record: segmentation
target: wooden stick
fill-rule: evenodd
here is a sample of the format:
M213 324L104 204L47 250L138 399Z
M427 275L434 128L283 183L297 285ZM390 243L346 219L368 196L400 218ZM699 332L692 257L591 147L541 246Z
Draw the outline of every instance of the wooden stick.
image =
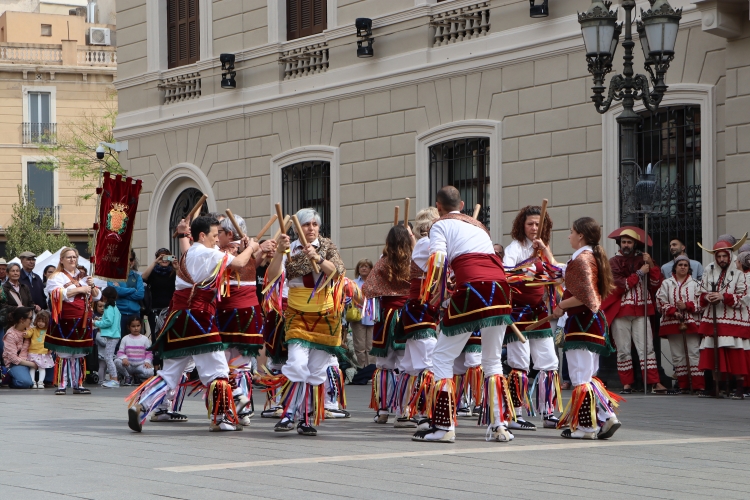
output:
M474 209L473 216L471 216L475 219L478 219L478 216L480 212L481 206L480 204L476 204Z
M399 207L398 205L394 207L394 226L398 225L399 221Z
M410 209L410 198L405 198L404 203L405 204L404 211L404 226L406 227L408 226Z
M195 214L200 212L203 205L207 199L207 195L203 194L198 202L191 210L186 216L186 220L188 224L195 218ZM172 236L173 238L177 237L177 231L176 228Z
M273 214L269 220L263 227L256 237L256 241L260 241L260 240L270 228L277 219L277 215Z
M284 227L283 233L284 235L288 231L292 223L289 215L285 215L283 222L283 229ZM273 240L278 244L280 238L282 234L282 228L280 227L273 236ZM264 253L264 257L260 265L265 266L268 262L267 254L266 256ZM278 216L273 216L276 217Z
M522 342L522 343L526 343L526 338L523 334L514 323L512 323L509 325L512 332L514 333L518 340Z
M283 230L282 225L282 223L285 219L283 213L282 208L280 203L275 203L275 208L277 219L279 223L280 228Z
M541 239L545 225L546 214L547 212L548 199L544 199L541 206L541 210L539 226L537 236L537 238ZM537 253L540 258L542 255L542 251L540 248Z
M231 223L240 239L244 238L245 234L244 233L239 226L231 210L232 209L227 208L225 211L226 214Z
M296 231L298 235L300 243L301 243L304 249L308 244L304 235L301 224L300 224L298 219L296 215L292 215L291 219L294 225ZM315 272L320 274L320 269L314 257L310 257L309 259Z
M530 331L538 329L540 327L546 323L550 321L551 317L547 317L547 318L542 319L532 324L528 325L523 329L526 331Z

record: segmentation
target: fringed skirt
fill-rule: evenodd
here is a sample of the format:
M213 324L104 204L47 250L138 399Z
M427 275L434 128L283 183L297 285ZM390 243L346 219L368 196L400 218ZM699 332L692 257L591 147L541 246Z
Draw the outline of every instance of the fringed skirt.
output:
M223 350L225 347L216 322L216 313L215 294L213 290L184 289L176 291L172 299L167 319L152 348L153 352L160 354L163 359L193 355Z
M264 323L257 297L255 286L231 286L229 297L224 297L217 305L217 321L222 340L226 348L237 348L242 355L256 356L264 344L263 331Z

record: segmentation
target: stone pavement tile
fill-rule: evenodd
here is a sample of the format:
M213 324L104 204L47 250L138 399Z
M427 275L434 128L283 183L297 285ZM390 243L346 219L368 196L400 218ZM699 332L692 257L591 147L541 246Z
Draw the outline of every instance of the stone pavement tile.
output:
M57 493L53 491L44 491L39 489L27 487L19 487L3 484L2 480L0 480L0 492L3 498L18 500L71 500L77 498L85 498L85 497L65 495Z

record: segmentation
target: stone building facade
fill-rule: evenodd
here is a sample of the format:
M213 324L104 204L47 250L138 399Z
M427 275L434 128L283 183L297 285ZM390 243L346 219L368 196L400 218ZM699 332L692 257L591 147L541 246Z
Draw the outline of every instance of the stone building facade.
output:
M548 18L531 19L527 0L326 0L321 32L289 41L287 0L185 0L198 11L192 20L201 37L194 48L198 62L171 68L167 5L157 0L117 0L119 117L117 139L128 141L128 151L121 156L131 175L144 181L133 245L144 263L159 247L168 246L176 215L188 205L185 192L208 194L207 209L220 212L227 208L247 218L251 234L261 228L279 201L290 207L299 196L323 205L329 230L350 270L360 258L378 258L395 208L411 197L411 214L431 203L435 186L447 176L484 205L482 215L496 241L508 244L512 219L519 208L548 198L554 225L552 248L560 260L570 253L566 237L571 221L586 214L602 222L605 235L621 224L623 207L616 118L621 106L599 116L590 100L592 80L588 72L576 13L587 10L590 0L551 1ZM650 119L639 137L644 163L663 159L665 185L677 193L665 196L660 230L690 232L692 241L709 241L723 232L745 233L750 204L750 31L747 2L672 0L672 5L684 9L674 58L666 78L670 88L662 104L663 115ZM375 57L358 59L355 17L372 18ZM317 195L286 191L292 175L314 176L326 188ZM235 55L236 89L221 89L221 52ZM642 72L643 54L636 47L636 70Z

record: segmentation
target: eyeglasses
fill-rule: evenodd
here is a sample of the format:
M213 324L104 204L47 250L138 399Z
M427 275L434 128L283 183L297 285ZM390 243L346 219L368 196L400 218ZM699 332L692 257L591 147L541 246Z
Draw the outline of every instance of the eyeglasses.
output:
M77 259L78 258L74 255L72 256L68 256L64 257L64 259L73 260Z

